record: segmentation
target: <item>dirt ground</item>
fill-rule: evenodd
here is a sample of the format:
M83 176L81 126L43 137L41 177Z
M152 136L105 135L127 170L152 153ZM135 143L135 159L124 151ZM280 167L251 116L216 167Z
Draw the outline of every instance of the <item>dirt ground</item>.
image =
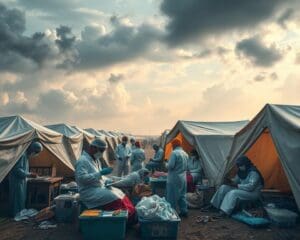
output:
M182 220L179 226L178 239L197 240L255 240L259 239L266 240L300 240L300 225L298 224L296 228L286 229L274 227L259 229L254 229L228 218L224 219L219 219L214 222L209 222L205 224L196 222L195 217L203 215L210 215L213 213L202 213L198 210L191 210L188 218ZM61 239L66 240L81 240L82 238L81 234L73 224L59 224L56 229L46 230L40 230L34 229L34 225L31 223L17 223L7 219L0 219L0 240L57 240ZM133 228L127 229L126 239L130 240L139 239L138 230Z
M222 218L212 222L205 223L196 223L196 217L201 216L212 216L216 214L212 212L202 212L199 210L189 210L189 218L182 219L179 225L178 235L178 239L197 240L260 240L300 240L300 223L294 228L287 229L270 226L269 228L257 229L251 228L244 224L238 222L229 218ZM38 230L33 223L15 222L11 219L0 217L0 240L61 240L81 240L82 238L81 234L75 224L58 224L58 228L47 230ZM140 239L138 228L127 228L126 239L131 240ZM150 146L146 146L145 152L148 160L153 155L153 151ZM98 239L102 239L100 235Z

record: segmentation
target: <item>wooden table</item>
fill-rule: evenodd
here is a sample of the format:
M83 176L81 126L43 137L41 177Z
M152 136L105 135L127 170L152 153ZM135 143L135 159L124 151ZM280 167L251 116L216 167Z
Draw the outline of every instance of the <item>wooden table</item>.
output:
M27 208L32 208L40 210L41 209L51 206L52 203L54 199L58 194L59 196L59 189L63 178L61 177L39 177L37 178L29 178L27 182Z

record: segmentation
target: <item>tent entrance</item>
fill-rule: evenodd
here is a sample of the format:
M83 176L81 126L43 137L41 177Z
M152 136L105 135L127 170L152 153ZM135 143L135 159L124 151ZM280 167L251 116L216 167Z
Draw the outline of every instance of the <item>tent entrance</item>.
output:
M175 138L174 138L166 144L165 151L164 159L169 159L173 149L172 146L171 142L175 139L179 139L182 143L182 147L185 152L190 153L191 150L194 149L194 146L189 143L181 132L179 132L176 136Z
M29 160L29 164L30 168L49 167L54 167L56 170L56 176L68 177L72 177L74 176L74 172L68 167L45 147L44 147L42 152L37 156Z
M265 184L265 189L280 190L278 191L283 192L287 193L292 191L289 184L285 173L279 158L276 148L272 139L272 137L268 128L266 128L261 134L251 147L247 151L245 154L253 163L258 169L261 173L264 178Z

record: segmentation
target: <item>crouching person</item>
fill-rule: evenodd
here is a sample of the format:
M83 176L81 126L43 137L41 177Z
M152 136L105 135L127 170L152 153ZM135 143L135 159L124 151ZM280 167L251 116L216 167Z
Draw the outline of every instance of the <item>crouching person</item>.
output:
M98 208L104 210L115 210L120 209L128 211L129 219L130 223L134 222L135 216L135 208L131 202L121 190L114 188L106 188L104 185L104 181L103 176L111 173L113 168L106 168L102 169L101 164L99 159L107 147L106 142L100 139L96 139L91 143L87 152L84 151L79 159L76 164L75 175L76 181L78 185L80 196L81 201L90 209L94 208Z
M236 161L236 165L238 169L237 175L231 181L238 187L234 187L227 185L222 185L215 194L212 199L211 203L215 208L220 209L222 214L231 215L237 204L239 200L255 201L259 199L261 194L261 190L264 184L264 180L261 174L258 170L249 159L245 156L240 156Z

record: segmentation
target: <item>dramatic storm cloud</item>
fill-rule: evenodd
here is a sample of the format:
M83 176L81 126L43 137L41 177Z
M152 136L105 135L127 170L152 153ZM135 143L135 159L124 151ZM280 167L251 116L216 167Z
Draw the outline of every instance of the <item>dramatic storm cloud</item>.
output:
M177 45L194 39L198 37L203 38L209 35L214 35L232 30L248 28L252 28L273 16L280 6L286 4L291 1L273 0L262 0L258 1L240 0L170 0L163 0L161 7L162 12L169 17L169 22L167 26L168 36L167 40L172 45Z
M276 47L272 46L268 47L264 45L262 41L257 37L252 37L252 38L242 40L242 41L238 42L237 46L236 47L236 51L238 54L242 54L242 55L250 60L252 64L256 65L254 66L270 67L280 60L282 58L282 54L280 52Z

